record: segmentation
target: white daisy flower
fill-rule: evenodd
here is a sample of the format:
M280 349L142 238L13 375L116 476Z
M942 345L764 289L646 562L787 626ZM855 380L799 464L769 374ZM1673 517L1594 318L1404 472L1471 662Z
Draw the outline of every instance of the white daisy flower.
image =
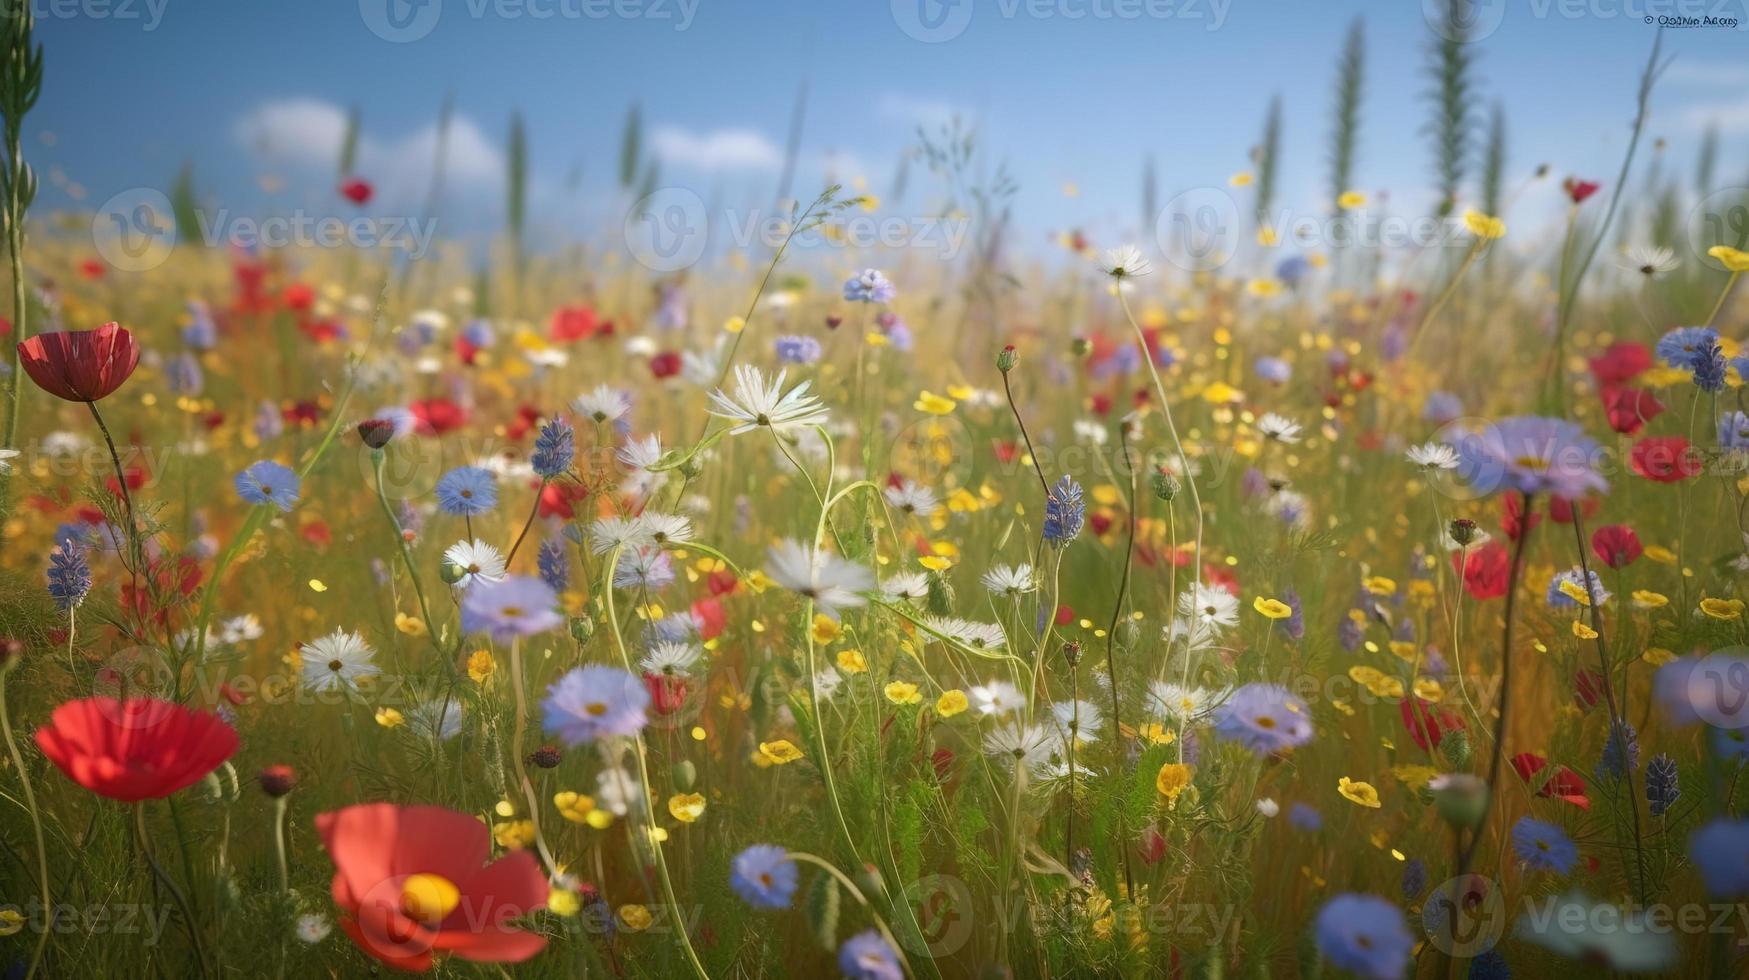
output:
M1679 268L1680 262L1673 250L1662 246L1634 246L1629 249L1620 261L1622 266L1640 274L1648 280L1656 280Z
M1106 250L1100 267L1104 273L1118 279L1142 277L1151 274L1151 263L1144 257L1139 249L1132 245L1124 245Z
M1010 769L1017 762L1030 770L1043 766L1051 762L1060 748L1060 739L1050 727L1040 724L1025 725L1014 722L993 729L984 736L983 749L986 754Z
M332 927L331 922L323 915L312 913L308 913L299 916L296 921L295 932L298 939L304 943L313 945L321 942L330 934Z
M995 650L1003 648L1007 638L999 625L948 617L933 617L927 621L927 625L934 630L974 649Z
M1083 700L1052 703L1051 712L1060 740L1067 744L1072 736L1077 743L1089 743L1097 741L1104 721L1101 710L1095 703Z
M617 547L627 550L639 548L653 543L649 530L638 518L606 517L597 520L591 524L589 531L591 551L596 554L605 554Z
M702 656L702 649L695 644L684 642L661 642L653 645L639 663L640 668L645 674L687 675Z
M1443 442L1431 441L1422 445L1411 447L1406 453L1406 458L1413 464L1424 469L1450 470L1456 468L1460 462L1457 450Z
M712 392L710 414L737 423L728 434L740 434L764 426L777 431L825 423L829 416L822 403L808 391L811 382L804 381L787 392L782 391L786 373L781 370L769 383L757 367L743 364L734 367L735 392L732 398L719 389Z
M444 562L460 573L454 584L459 588L466 588L477 582L500 582L508 575L505 557L494 547L478 539L470 541L461 541L449 547L444 553Z
M1215 696L1205 689L1188 687L1163 681L1152 681L1149 686L1147 706L1150 712L1163 721L1180 720L1191 721L1206 713L1215 703Z
M579 415L590 419L599 424L614 422L624 417L631 408L628 394L603 383L590 392L580 396L572 402L572 408Z
M921 600L928 596L928 582L925 573L910 571L901 571L881 582L880 591L891 599L904 599Z
M981 715L999 717L1023 708L1027 702L1019 689L1009 682L998 680L993 680L985 684L973 686L969 691L970 700Z
M676 545L683 544L691 540L693 531L689 518L682 516L656 512L646 512L637 519L642 523L645 533L652 542L659 546Z
M615 454L617 460L623 465L634 470L646 471L662 460L663 452L659 434L651 434L638 439L628 440Z
M1267 819L1273 818L1279 814L1279 804L1271 798L1265 797L1257 800L1255 804L1256 811L1262 816Z
M995 566L985 572L981 578L982 583L991 594L999 596L1013 597L1033 591L1036 587L1031 564L1023 563L1018 565L1009 566L1005 565Z
M1266 413L1257 423L1258 431L1264 438L1285 444L1295 444L1301 440L1302 425L1275 413Z
M1197 582L1192 589L1180 595L1178 601L1178 609L1180 613L1191 618L1195 623L1216 634L1238 623L1239 599L1225 590Z
M253 614L243 614L238 616L228 618L221 623L218 632L219 641L230 646L257 639L265 634L260 620Z
M833 698L838 692L843 682L843 676L832 666L826 666L815 675L814 684L820 697L827 699Z
M1108 440L1109 432L1105 425L1089 418L1073 421L1072 430L1076 439L1097 446L1105 446Z
M597 775L598 788L595 797L596 806L618 817L623 817L643 798L638 779L622 768L611 766L603 769Z
M866 600L861 593L871 590L875 584L874 576L866 567L813 547L788 539L770 550L768 574L779 585L813 600L817 608L829 616L836 616L839 610L864 606Z
M21 455L20 451L16 449L0 448L0 474L11 472L12 467L11 460L16 458Z
M453 738L461 732L464 713L462 703L453 698L438 697L415 706L406 713L406 727L411 734L423 740L439 739L446 740Z
M329 691L344 688L356 692L358 678L380 674L380 670L373 662L374 651L359 634L346 632L337 628L333 633L303 645L299 651L302 664L302 677L305 685L316 691Z
M906 478L896 487L885 487L883 493L889 505L895 509L924 518L932 516L939 509L939 501L933 491Z

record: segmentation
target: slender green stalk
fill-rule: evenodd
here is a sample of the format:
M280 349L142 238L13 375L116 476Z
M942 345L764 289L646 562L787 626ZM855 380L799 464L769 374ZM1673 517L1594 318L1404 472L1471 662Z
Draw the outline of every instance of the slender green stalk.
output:
M46 920L35 945L25 975L25 980L30 980L39 967L53 923L55 907L51 895L51 880L48 870L45 837L31 779L16 741L9 715L6 686L7 678L18 662L15 656L10 662L0 665L0 731L4 737L14 770L18 773L24 798L33 828L39 882Z
M526 735L528 714L524 664L520 636L512 640L510 656L515 709L512 753L515 772L526 799L538 849L549 870L557 872L558 864L542 833L539 802L529 775L523 750L524 739Z

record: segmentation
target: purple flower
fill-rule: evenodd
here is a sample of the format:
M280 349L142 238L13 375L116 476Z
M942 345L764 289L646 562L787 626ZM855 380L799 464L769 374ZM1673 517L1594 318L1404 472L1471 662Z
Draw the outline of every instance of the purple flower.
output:
M474 516L485 513L494 508L497 502L497 488L493 474L484 468L473 466L462 466L451 470L440 478L435 488L440 508L447 513L457 516Z
M562 537L552 537L543 542L538 552L537 561L540 579L556 592L561 592L567 587L569 575L565 542Z
M58 609L64 612L70 611L80 605L90 590L92 579L84 544L75 538L68 537L60 540L50 555L50 562L47 574L47 588Z
M1524 815L1512 827L1512 846L1519 860L1533 870L1548 870L1563 875L1569 872L1577 861L1577 848L1562 828Z
M846 301L884 304L889 302L896 296L896 289L883 273L876 269L869 268L850 278L844 283L843 294Z
M605 737L634 735L646 725L650 695L642 679L620 668L599 665L590 665L569 671L550 686L542 707L545 730L573 747Z
M1422 408L1422 419L1437 425L1442 425L1458 418L1463 415L1463 405L1458 397L1448 392L1436 391L1428 395Z
M569 470L573 461L575 450L573 428L563 418L553 418L542 427L535 443L530 462L535 473L545 479L552 479Z
M800 879L798 869L784 848L768 844L756 844L747 848L734 857L731 863L730 884L743 899L756 908L784 908L791 904Z
M1311 806L1302 802L1297 802L1290 807L1289 820L1292 826L1303 832L1314 833L1322 829L1323 824L1321 814Z
M1396 980L1404 975L1414 943L1401 912L1392 902L1370 895L1349 893L1336 896L1320 909L1315 922L1315 932L1318 949L1331 964L1371 980Z
M1550 494L1577 501L1588 493L1608 491L1608 483L1593 467L1601 450L1577 424L1557 418L1521 416L1504 419L1476 433L1464 433L1457 438L1460 474L1478 492L1487 494L1506 489L1528 494Z
M1306 703L1278 684L1251 683L1241 687L1215 712L1215 732L1221 738L1237 742L1259 756L1271 755L1302 745L1311 739L1313 732Z
M539 579L525 576L511 576L497 582L481 582L466 591L461 605L461 628L464 633L489 633L494 640L508 640L515 637L534 635L552 630L562 625L565 619L557 610L558 599L555 591Z
M1749 821L1737 821L1721 818L1714 820L1692 833L1689 839L1689 857L1700 871L1708 892L1714 898L1736 900L1749 897Z
M853 980L902 980L904 975L893 950L877 930L870 929L857 934L844 942L839 949L838 964L842 973Z
M774 343L775 353L780 361L788 364L808 365L817 362L823 353L819 341L811 336L779 336Z
M1066 545L1078 535L1084 523L1085 511L1082 488L1068 475L1064 475L1052 489L1046 500L1042 532L1045 541L1053 545Z
M1668 332L1657 342L1656 355L1672 367L1693 371L1702 367L1703 363L1718 348L1718 333L1707 327L1679 327Z
M300 497L300 481L295 472L281 464L270 460L255 463L238 474L234 480L235 489L239 496L248 503L257 505L271 503L283 512L289 512Z

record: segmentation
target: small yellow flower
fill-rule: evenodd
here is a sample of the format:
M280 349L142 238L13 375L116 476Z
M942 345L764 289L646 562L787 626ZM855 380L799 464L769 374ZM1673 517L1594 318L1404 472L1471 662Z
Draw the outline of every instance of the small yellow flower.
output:
M1647 664L1656 667L1669 663L1675 659L1675 654L1667 649L1654 647L1646 650L1642 658Z
M1572 624L1572 632L1574 636L1580 639L1596 639L1599 634L1593 629L1581 621L1576 619Z
M941 718L950 718L968 710L969 702L967 695L962 690L954 689L944 692L936 701L936 711Z
M1678 559L1677 555L1669 549L1659 545L1650 545L1645 547L1643 553L1646 558L1662 564L1674 564ZM1685 372L1684 377L1688 376Z
M535 840L534 823L530 820L511 820L493 824L493 837L500 847L513 850L522 849Z
M953 412L957 403L946 397L934 394L926 390L922 390L914 403L914 409L933 415L944 416Z
M1357 209L1365 206L1367 202L1366 194L1358 191L1351 190L1342 193L1337 200L1338 209L1347 210Z
M878 209L880 204L880 200L878 196L865 193L856 199L859 207L865 212L872 212Z
M1437 680L1427 677L1418 677L1412 685L1415 695L1419 698L1430 703L1438 703L1442 701L1444 694L1442 684Z
M493 675L495 668L495 662L489 650L482 649L472 652L467 661L467 672L471 680L479 684L483 684Z
M1279 235L1273 227L1267 225L1263 225L1258 228L1256 235L1257 242L1260 246L1271 247L1279 244Z
M561 791L554 794L553 802L561 817L572 823L586 823L590 814L595 810L594 800L590 797L571 791Z
M1371 808L1379 808L1381 804L1377 790L1368 782L1352 781L1345 776L1340 778L1338 788L1341 795L1355 804Z
M547 905L549 911L562 917L568 917L576 915L581 910L581 900L575 891L554 887L549 890Z
M1138 736L1143 740L1153 745L1168 745L1175 741L1176 735L1174 730L1156 722L1148 722L1138 727L1136 731Z
M1253 296L1261 298L1269 298L1278 295L1281 291L1282 286L1278 280L1271 278L1251 279L1246 285L1247 292Z
M1727 245L1717 245L1710 248L1707 254L1720 262L1726 270L1736 273L1749 271L1749 253Z
M1745 608L1744 600L1710 597L1700 600L1700 610L1709 617L1721 620L1736 620L1741 618Z
M327 586L320 579L311 579L308 583L309 588L314 592L321 593L327 591Z
M1157 773L1156 784L1158 792L1167 799L1170 804L1175 804L1178 797L1190 784L1193 773L1191 766L1181 763L1165 763Z
M1588 589L1575 581L1563 579L1558 587L1559 591L1582 606L1590 607L1591 603L1591 597Z
M1201 396L1206 403L1221 405L1243 400L1244 392L1222 382L1217 381L1212 383L1203 389Z
M595 830L605 830L611 826L614 820L613 814L609 811L597 808L590 810L585 819L586 824Z
M1372 576L1365 579L1362 584L1366 591L1376 596L1392 596L1397 590L1397 584L1393 579L1383 576Z
M1389 771L1392 776L1405 785L1413 789L1418 789L1424 786L1431 780L1440 774L1432 767L1419 764L1403 764L1392 767Z
M392 729L403 724L405 720L403 716L398 710L391 707L378 708L375 714L375 720L382 727Z
M426 625L422 619L397 611L395 615L394 623L399 632L414 637L424 637L427 633Z
M1463 216L1464 226L1476 237L1483 240L1492 240L1502 238L1506 232L1506 226L1502 219L1482 213L1473 209L1467 209Z
M923 699L916 684L902 681L895 681L885 685L884 694L889 701L898 705L910 705L918 703Z
M649 928L653 920L651 913L646 907L640 904L629 904L621 907L618 911L618 918L628 931L636 932Z
M746 322L742 316L732 316L725 321L723 329L730 334L738 334L745 328Z
M864 655L858 650L841 650L837 655L836 660L839 670L849 674L857 674L865 672L868 668Z
M944 571L952 567L952 563L950 559L935 555L929 555L918 558L920 565L932 571Z
M10 936L16 934L22 930L25 920L24 916L17 910L12 908L0 909L0 936Z
M761 742L758 747L759 754L773 764L780 765L786 764L803 758L803 754L799 749L786 739L779 739L771 742Z
M1253 181L1253 176L1247 172L1241 172L1233 174L1229 179L1229 185L1236 188L1249 186Z
M1279 620L1291 617L1293 613L1291 607L1277 599L1259 596L1254 601L1253 606L1255 611L1267 618L1273 620Z
M842 634L842 628L839 622L821 613L816 613L811 625L812 639L816 645L828 645L837 641Z
M668 801L668 809L672 816L681 823L689 824L695 822L702 814L705 808L705 801L703 795L696 793L678 793L670 797Z
M1667 605L1669 601L1668 597L1658 592L1647 590L1635 590L1632 594L1632 600L1635 606L1646 609L1660 608Z

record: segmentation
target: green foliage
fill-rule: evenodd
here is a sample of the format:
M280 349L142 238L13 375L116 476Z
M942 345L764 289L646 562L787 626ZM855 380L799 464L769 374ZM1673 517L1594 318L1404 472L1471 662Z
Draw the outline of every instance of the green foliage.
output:
M1470 142L1475 121L1473 105L1475 84L1472 51L1469 41L1472 0L1445 0L1442 21L1429 51L1432 115L1425 129L1430 138L1434 154L1435 183L1441 195L1437 214L1443 216L1452 213L1469 165L1471 149Z
M1338 61L1335 105L1332 130L1331 166L1329 191L1332 208L1341 195L1354 187L1354 170L1360 126L1360 109L1364 88L1365 50L1364 18L1356 17L1349 29Z

